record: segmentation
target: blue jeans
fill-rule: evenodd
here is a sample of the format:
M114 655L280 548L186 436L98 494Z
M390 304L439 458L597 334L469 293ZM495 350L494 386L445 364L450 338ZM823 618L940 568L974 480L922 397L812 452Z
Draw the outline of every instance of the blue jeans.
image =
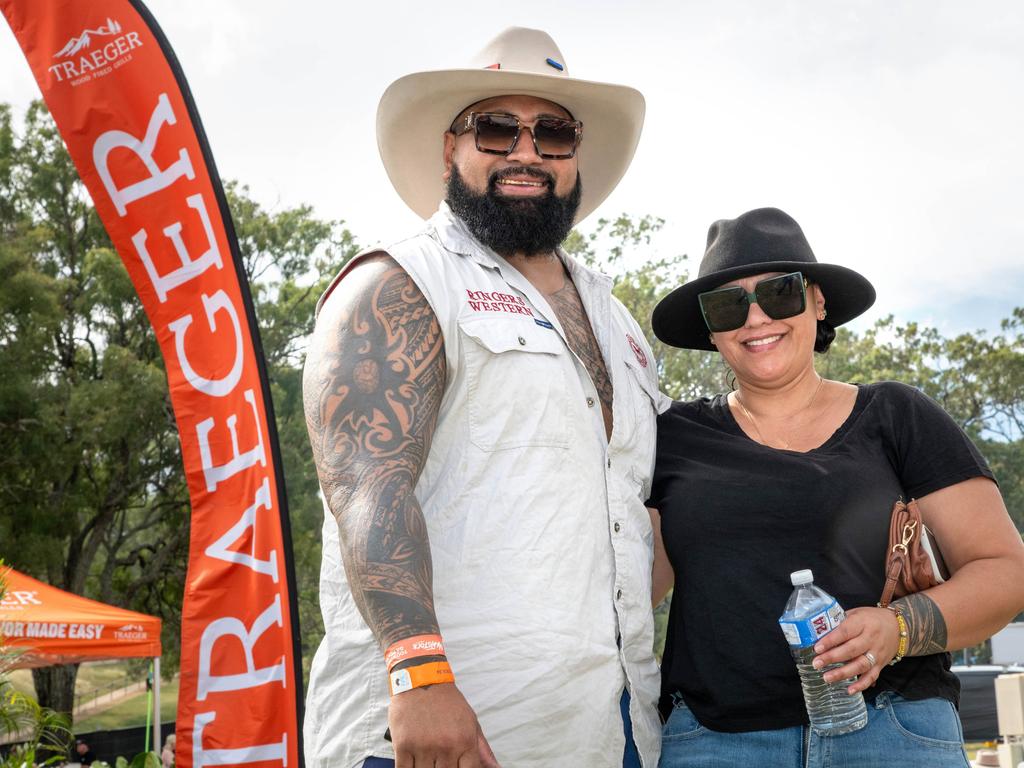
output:
M891 692L882 692L868 708L868 723L862 730L839 736L820 735L805 725L775 730L735 733L715 732L701 725L682 701L674 708L664 728L660 768L746 768L765 766L776 768L908 768L970 768L964 748L960 721L953 704L942 698L909 701Z
M624 691L620 700L620 709L622 714L625 739L625 746L623 758L623 768L641 768L639 757L633 738L631 720L629 714L629 697L628 692ZM369 757L364 762L362 768L394 768L395 762L390 759L375 757Z

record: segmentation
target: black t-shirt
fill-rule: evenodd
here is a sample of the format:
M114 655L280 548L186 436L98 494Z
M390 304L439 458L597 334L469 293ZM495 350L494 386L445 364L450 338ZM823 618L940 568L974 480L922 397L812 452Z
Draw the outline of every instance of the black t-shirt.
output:
M891 509L898 498L910 500L979 475L994 479L989 467L964 432L937 404L914 388L891 382L860 386L851 415L823 445L806 453L769 448L749 438L734 420L724 395L685 403L677 402L658 418L657 460L650 505L660 510L665 547L676 574L662 672L662 710L667 712L672 694L678 691L700 722L713 730L732 732L775 729L808 723L796 668L777 621L791 592L790 572L812 568L816 584L837 598L843 608L876 605L882 591ZM939 696L958 704L959 682L949 670L949 653L909 658L892 667L886 666L867 697L889 689L911 700Z

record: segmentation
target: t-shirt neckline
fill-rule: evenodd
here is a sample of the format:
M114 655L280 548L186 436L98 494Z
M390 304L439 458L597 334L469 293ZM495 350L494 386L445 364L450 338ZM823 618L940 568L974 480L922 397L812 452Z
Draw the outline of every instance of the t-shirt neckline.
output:
M731 433L748 441L757 446L773 451L796 455L809 455L826 450L841 440L853 425L863 410L867 400L867 388L860 384L854 384L857 388L855 403L850 413L836 430L820 445L805 451L800 451L769 446L756 440L746 433L736 420L728 403L728 393L723 393L716 396L715 405L725 425Z

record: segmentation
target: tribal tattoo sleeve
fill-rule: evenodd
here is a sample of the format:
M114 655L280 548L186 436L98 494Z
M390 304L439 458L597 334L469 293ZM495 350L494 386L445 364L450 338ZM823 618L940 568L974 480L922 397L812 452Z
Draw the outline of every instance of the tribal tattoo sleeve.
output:
M940 653L946 650L948 639L947 627L943 615L934 601L925 594L920 592L908 595L896 601L902 610L907 623L908 639L907 656L919 656Z
M431 559L425 521L413 489L426 460L445 384L446 371L442 334L434 312L411 278L391 257L381 253L368 258L343 279L327 317L321 317L306 362L303 385L306 420L320 482L339 527L344 566L356 604L383 649L406 637L439 632L433 604Z

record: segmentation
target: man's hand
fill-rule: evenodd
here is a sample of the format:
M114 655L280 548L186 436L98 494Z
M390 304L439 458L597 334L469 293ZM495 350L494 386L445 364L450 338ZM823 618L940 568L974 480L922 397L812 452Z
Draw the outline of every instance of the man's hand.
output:
M435 768L500 768L483 734L473 710L454 684L439 684L406 691L392 697L389 712L389 726L396 757L396 768L419 768L426 765Z

